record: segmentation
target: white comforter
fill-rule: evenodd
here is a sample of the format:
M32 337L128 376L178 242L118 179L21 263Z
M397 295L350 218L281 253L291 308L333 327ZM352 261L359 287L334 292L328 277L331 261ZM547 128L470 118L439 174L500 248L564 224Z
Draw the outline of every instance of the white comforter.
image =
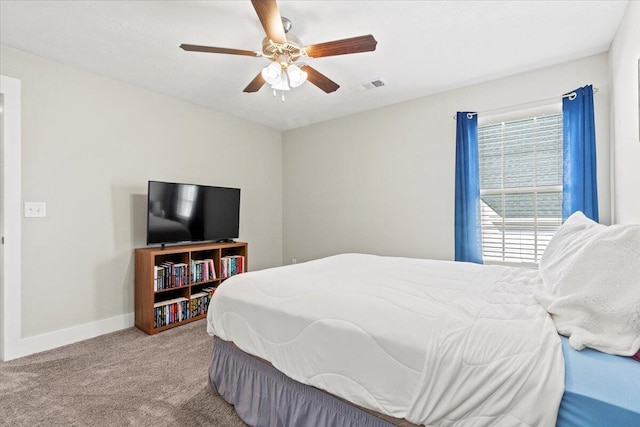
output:
M550 317L531 295L538 275L536 271L496 266L354 254L346 254L294 265L247 273L227 279L217 290L208 313L208 332L235 344L244 351L270 361L276 368L297 381L323 389L364 407L418 424L441 426L554 426L564 387L564 367L560 341Z

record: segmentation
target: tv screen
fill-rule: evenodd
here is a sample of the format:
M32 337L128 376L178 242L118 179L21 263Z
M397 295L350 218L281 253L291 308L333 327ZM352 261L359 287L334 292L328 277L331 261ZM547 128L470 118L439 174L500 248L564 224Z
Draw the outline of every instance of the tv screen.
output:
M239 236L240 189L189 184L149 181L148 188L148 203L147 244L157 244L198 241L215 241L230 240Z

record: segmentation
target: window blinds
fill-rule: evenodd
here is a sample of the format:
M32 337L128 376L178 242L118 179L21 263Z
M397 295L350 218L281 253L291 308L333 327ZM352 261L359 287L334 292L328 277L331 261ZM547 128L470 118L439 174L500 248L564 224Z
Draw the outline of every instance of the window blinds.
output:
M552 236L561 224L562 210L562 114L545 116L480 126L478 132L480 177L482 243L483 257L485 261L529 263L538 263Z

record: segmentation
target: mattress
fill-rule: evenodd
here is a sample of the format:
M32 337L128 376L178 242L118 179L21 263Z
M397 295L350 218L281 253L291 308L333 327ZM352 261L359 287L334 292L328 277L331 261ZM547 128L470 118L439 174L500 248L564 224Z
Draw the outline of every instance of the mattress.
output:
M550 318L531 294L538 274L534 271L507 267L355 254L345 254L300 264L242 274L228 279L217 289L208 313L208 332L234 344L247 353L264 359L293 380L319 388L362 407L396 418L404 418L413 423L446 426L520 425L554 426L563 388L564 368L560 341Z
M566 338L562 337L562 347L565 363L565 390L558 415L557 427L564 427L636 426L640 426L640 362L625 357L606 354L592 349L577 351L572 348Z

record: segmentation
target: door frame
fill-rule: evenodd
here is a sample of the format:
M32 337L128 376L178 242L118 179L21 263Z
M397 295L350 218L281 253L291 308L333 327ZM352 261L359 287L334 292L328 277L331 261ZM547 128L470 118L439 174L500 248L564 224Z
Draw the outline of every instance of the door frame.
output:
M2 230L4 241L2 264L3 268L0 286L0 326L0 360L10 360L20 356L21 338L21 80L1 75L0 80L0 92L3 96L3 119L4 125L2 129L2 158L1 173L3 173L2 187L3 195L3 219Z

